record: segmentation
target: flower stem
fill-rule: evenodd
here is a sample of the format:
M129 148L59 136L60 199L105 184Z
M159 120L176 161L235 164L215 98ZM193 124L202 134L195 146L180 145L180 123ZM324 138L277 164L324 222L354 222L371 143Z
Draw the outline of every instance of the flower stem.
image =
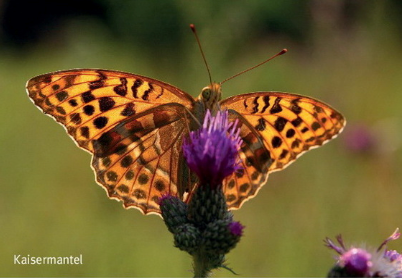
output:
M205 255L202 254L205 252L200 251L202 252L197 252L197 253L193 255L193 262L194 274L194 278L203 277L209 277L210 273L210 269L208 266L208 260Z

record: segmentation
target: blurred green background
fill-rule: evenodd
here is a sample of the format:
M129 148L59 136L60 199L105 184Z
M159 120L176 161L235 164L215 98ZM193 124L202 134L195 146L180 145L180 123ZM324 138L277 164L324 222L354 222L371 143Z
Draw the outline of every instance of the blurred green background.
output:
M60 126L40 112L27 97L24 86L27 80L40 74L63 69L92 67L128 71L168 82L195 96L209 83L206 71L189 24L195 23L215 81L220 81L259 62L287 47L289 52L265 65L224 84L224 97L247 92L273 90L298 93L320 99L338 109L347 119L347 127L338 138L321 148L309 152L285 170L271 175L267 184L258 195L234 213L236 219L246 226L244 236L238 245L227 257L228 264L240 275L236 276L225 270L215 271L215 277L309 276L324 276L333 264L333 253L323 246L323 239L341 233L349 244L366 242L375 248L402 223L402 175L401 171L402 99L402 5L400 1L285 0L279 1L183 1L119 1L105 0L77 1L0 1L1 30L0 35L0 154L0 276L111 277L192 276L190 256L173 247L173 239L158 216L143 216L138 210L124 210L120 203L108 199L103 189L95 184L88 154L78 149ZM84 265L13 265L14 254L37 256L83 256ZM390 248L402 251L402 240L389 243Z

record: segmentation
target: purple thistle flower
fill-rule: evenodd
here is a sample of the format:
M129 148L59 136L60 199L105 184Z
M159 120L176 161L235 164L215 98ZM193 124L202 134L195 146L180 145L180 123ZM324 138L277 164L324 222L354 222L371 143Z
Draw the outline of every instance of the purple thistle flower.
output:
M228 223L230 224L228 226L231 233L236 236L242 236L244 227L240 222L233 221L235 222Z
M402 255L400 254L395 250L388 250L384 253L384 257L388 259L390 262L399 261L402 263Z
M224 178L232 174L241 167L238 160L238 154L242 141L239 135L240 129L235 128L237 122L228 122L228 111L218 111L216 116L212 116L208 109L201 129L191 132L189 138L184 140L183 147L184 156L190 169L196 173L202 183L210 184L212 186L217 186L221 184Z
M371 261L372 257L370 253L363 249L359 248L352 248L343 254L339 257L339 265L345 268L348 274L355 277L362 277L367 276L368 273L373 264Z
M357 153L366 153L372 151L376 144L376 140L370 127L362 124L356 124L345 133L344 142L347 149L352 152Z
M389 241L398 239L400 235L399 231L397 228L396 231L381 244L377 250L373 251L373 249L350 247L349 249L345 247L341 236L336 237L340 246L338 246L328 238L325 240L326 246L336 251L339 255L337 258L337 264L331 271L327 277L393 277L402 278L402 257L397 251L381 251L382 249Z

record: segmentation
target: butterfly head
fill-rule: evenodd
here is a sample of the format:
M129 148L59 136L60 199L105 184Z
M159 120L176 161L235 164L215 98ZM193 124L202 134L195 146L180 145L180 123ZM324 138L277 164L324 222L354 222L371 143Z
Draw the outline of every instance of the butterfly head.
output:
M221 85L218 83L212 83L212 84L202 89L201 93L198 98L204 105L205 109L207 109L211 110L214 115L218 109L219 109L218 104L221 99Z

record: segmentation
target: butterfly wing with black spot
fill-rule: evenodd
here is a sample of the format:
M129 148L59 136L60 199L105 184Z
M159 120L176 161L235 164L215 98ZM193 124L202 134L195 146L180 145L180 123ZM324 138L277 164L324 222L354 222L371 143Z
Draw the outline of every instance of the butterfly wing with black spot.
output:
M342 115L334 109L327 105L317 100L311 98L298 95L278 92L257 92L231 97L221 101L220 105L222 109L231 109L237 111L241 116L242 122L246 121L249 125L249 132L244 132L242 136L248 141L247 136L251 136L256 143L255 146L262 149L261 142L268 154L268 158L267 168L260 167L262 171L253 166L259 163L249 163L246 158L242 157L242 162L244 166L244 176L259 175L267 178L267 172L281 170L294 161L302 154L312 148L317 147L327 142L341 132L346 122ZM233 193L234 196L242 196L239 184L234 177L228 179L227 187L230 188L230 181L238 187L237 194ZM259 187L265 183L263 182L255 189L250 191L250 196L254 196ZM248 199L243 196L240 201ZM249 183L253 189L253 183Z
M109 197L121 200L125 207L138 207L144 213L160 213L158 200L162 195L167 194L177 196L185 201L185 192L189 193L196 182L194 174L190 172L183 158L182 144L184 136L188 134L188 126L193 119L189 111L183 105L172 103L156 107L128 118L117 125L111 130L105 133L98 139L93 141L94 155L92 164L95 171L98 182L105 187Z
M273 161L270 156L269 152L266 148L260 135L246 119L235 110L228 110L229 114L229 121L236 123L235 127L241 130L239 134L243 141L238 154L238 161L240 161L240 169L230 176L225 179L223 184L223 188L228 207L231 209L238 209L247 200L255 196L263 184L267 181L268 175L268 170Z
M138 75L116 71L88 69L71 70L54 72L35 77L28 81L27 90L30 97L37 106L45 113L51 116L64 126L79 146L93 153L91 141L98 138L104 133L111 129L126 118L162 104L171 103L179 103L191 109L194 103L193 97L175 87L157 80Z
M159 212L159 208L155 199L166 192L183 197L185 191L189 191L190 183L183 182L191 177L182 157L181 145L183 136L189 132L188 112L193 109L194 99L184 92L166 83L138 75L115 71L88 69L79 69L50 73L33 78L26 83L29 96L38 107L64 126L78 145L93 154L93 167L96 173L98 182L105 188L110 197L122 200L125 207L137 207L144 213ZM128 149L120 148L124 143ZM133 134L126 134L130 130ZM168 103L173 105L163 106Z

